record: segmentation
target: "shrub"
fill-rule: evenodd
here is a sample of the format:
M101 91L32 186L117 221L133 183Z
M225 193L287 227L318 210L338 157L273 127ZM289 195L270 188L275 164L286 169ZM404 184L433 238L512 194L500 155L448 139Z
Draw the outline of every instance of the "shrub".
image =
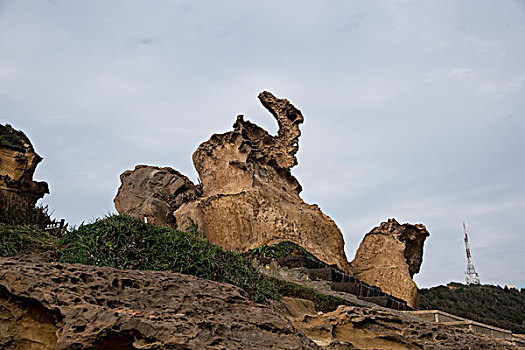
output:
M418 304L421 309L438 309L462 317L483 323L510 330L515 333L525 333L525 326L524 322L525 314L525 292L521 292L515 289L505 289L498 286L486 285L465 285L457 283L450 283L451 288L444 286L440 286L427 289L422 289L419 291Z

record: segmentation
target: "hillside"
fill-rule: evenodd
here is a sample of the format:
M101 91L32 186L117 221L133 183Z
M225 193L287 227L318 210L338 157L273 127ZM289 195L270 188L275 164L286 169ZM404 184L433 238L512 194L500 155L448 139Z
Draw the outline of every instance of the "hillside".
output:
M110 216L76 228L70 228L61 235L53 235L34 226L11 226L0 223L0 308L8 311L0 327L0 349L17 349L22 344L41 349L195 349L214 348L264 349L273 348L300 349L416 348L423 349L517 349L510 343L478 335L461 328L445 327L376 307L355 307L349 300L321 293L317 290L261 274L251 264L251 256L311 256L307 250L290 242L256 248L243 254L222 249L195 234L157 226L124 216Z
M20 255L35 255L50 261L110 267L129 270L140 270L171 271L194 276L214 281L229 283L237 286L243 290L248 298L256 302L267 303L271 300L279 300L284 296L301 298L310 300L314 303L316 310L326 312L335 310L339 305L354 305L346 300L325 295L305 287L268 277L257 272L248 259L240 254L232 251L226 251L191 232L185 232L144 223L140 220L130 217L114 215L99 219L92 223L68 230L63 237L54 236L34 226L11 226L0 223L0 257L8 257Z
M419 309L438 309L459 316L477 321L483 323L510 330L514 333L525 333L525 289L519 291L515 289L502 288L498 286L488 285L465 285L458 283L451 283L447 286L440 286L427 289L420 289L419 294Z

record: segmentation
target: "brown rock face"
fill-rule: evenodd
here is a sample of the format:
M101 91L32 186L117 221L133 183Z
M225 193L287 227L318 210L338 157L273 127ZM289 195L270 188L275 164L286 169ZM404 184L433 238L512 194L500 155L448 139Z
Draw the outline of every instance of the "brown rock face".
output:
M358 278L370 284L378 286L385 292L407 301L408 305L417 308L417 286L412 279L413 275L419 272L422 261L424 240L430 235L424 225L399 224L395 219L389 219L388 222L383 222L379 227L375 227L372 231L366 234L357 251L354 259L351 263L353 274Z
M138 271L126 271L107 268L0 258L0 349L66 349L70 350L81 349L99 350L106 349L128 350L139 349L319 349L314 343L299 332L287 321L276 314L269 307L251 302L241 294L241 290L234 286L170 272Z
M120 176L122 184L115 199L116 208L119 213L141 218L148 217L149 222L165 225L172 225L183 230L190 226L197 225L199 234L226 249L248 250L263 245L288 240L296 242L325 262L336 265L344 271L349 272L349 264L345 255L343 237L336 224L315 205L309 205L300 198L301 186L289 170L297 164L296 154L300 135L299 125L304 121L301 112L285 99L279 99L268 92L263 92L258 96L261 102L275 118L279 126L277 135L273 136L263 129L239 116L233 126L233 131L222 134L215 134L207 141L201 144L193 155L193 161L202 182L202 190L194 185L184 176L172 169L139 166L133 171L127 171ZM166 202L164 193L176 198L177 205L173 206ZM170 211L174 212L175 224L165 217Z
M174 224L174 220L172 212L186 202L193 200L199 195L200 191L188 178L172 168L166 167L162 168L151 166L139 165L132 171L128 170L120 175L121 185L114 200L115 206L117 210L120 214L136 217L142 219L147 218L148 222L158 225L170 226Z
M34 150L28 138L20 131L15 130L9 125L0 125L0 191L21 197L32 205L33 205L49 191L47 182L41 182L33 181L33 175L37 166L42 160L42 159Z
M418 349L438 350L461 349L467 350L504 349L518 349L507 342L472 333L466 329L427 322L408 315L398 314L375 308L367 308L344 306L340 306L335 311L324 314L304 314L300 316L288 316L293 325L318 344L328 349L388 349L395 350ZM285 302L290 309L289 303Z
M334 264L344 271L349 271L349 265L344 252L344 243L342 235L336 224L315 205L309 205L300 198L301 186L289 170L298 163L295 155L298 150L298 142L300 134L299 126L304 120L301 112L285 99L278 99L268 92L263 92L258 96L261 102L275 118L279 126L278 134L273 136L263 129L238 115L232 131L222 134L215 134L207 141L201 144L193 155L193 160L203 185L203 195L196 201L183 204L174 214L178 228L185 228L195 223L204 237L226 249L234 249L245 250L286 240L292 241L302 246L320 259L330 264Z

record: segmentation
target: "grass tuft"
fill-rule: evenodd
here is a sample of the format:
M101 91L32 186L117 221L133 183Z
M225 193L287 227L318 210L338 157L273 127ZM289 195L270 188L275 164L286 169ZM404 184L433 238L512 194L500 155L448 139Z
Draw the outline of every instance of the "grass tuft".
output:
M224 250L191 232L183 232L168 228L145 223L138 219L116 215L100 219L91 224L81 226L66 233L63 238L64 247L60 253L60 261L70 263L80 263L90 265L107 266L122 269L157 270L168 270L216 281L230 283L242 288L252 300L260 302L269 299L279 299L278 293L263 275L259 274L249 261L238 253Z
M274 244L268 245L263 245L254 249L248 251L243 254L252 258L272 258L295 257L304 257L309 258L313 260L319 261L316 257L307 251L306 249L295 243L290 241L285 241Z
M35 254L48 255L52 257L56 256L57 251L59 244L59 238L49 234L35 226L13 226L0 223L0 256L5 257L23 254Z

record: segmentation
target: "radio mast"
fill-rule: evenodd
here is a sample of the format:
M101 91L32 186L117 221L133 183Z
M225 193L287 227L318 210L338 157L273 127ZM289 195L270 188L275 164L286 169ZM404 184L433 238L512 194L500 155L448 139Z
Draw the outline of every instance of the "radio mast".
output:
M478 273L475 270L472 260L472 258L469 246L468 239L465 222L463 222L464 234L464 239L465 243L467 260L466 281L467 285L473 284L478 285L480 284L480 281Z

